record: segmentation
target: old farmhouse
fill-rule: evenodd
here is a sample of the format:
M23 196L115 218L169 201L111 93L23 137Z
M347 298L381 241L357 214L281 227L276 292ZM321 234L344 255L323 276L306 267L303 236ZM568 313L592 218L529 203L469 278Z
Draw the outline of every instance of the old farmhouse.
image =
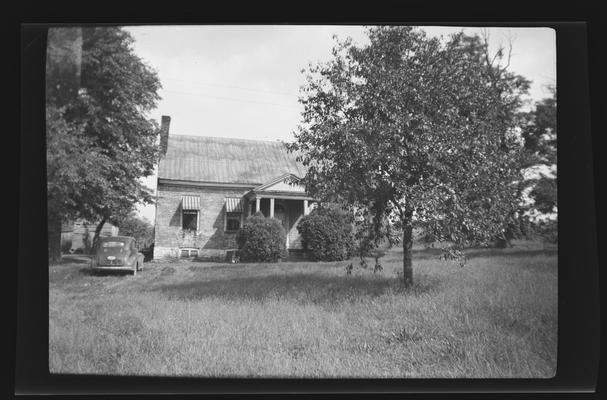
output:
M197 136L169 135L170 117L162 116L160 142L162 154L158 170L154 258L177 257L225 258L227 252L236 249L236 233L248 216L260 210L266 217L273 217L281 220L287 234L286 245L291 252L302 248L297 225L302 216L307 214L313 205L313 200L297 182L306 173L303 165L297 162L293 154L289 154L283 144L277 142Z

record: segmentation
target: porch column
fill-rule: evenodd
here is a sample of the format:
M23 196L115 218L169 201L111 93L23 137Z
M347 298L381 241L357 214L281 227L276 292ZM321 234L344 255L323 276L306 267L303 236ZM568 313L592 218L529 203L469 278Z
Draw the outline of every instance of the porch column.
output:
M308 200L303 200L303 209L304 215L308 215L309 214L308 205Z
M256 201L255 212L259 212L260 210L260 198L258 197L257 196Z
M275 198L270 198L270 218L274 218Z

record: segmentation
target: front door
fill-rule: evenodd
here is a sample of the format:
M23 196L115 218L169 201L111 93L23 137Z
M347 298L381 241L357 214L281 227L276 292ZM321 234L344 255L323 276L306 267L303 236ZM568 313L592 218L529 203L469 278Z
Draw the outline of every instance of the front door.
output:
M275 218L280 220L286 233L286 247L289 248L289 227L288 229L289 224L287 211L283 202L275 205L274 216Z

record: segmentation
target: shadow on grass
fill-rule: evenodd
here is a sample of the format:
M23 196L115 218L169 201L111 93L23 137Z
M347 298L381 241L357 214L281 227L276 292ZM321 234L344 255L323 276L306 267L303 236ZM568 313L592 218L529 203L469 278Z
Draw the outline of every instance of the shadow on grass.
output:
M91 256L82 254L77 254L79 255L62 255L61 260L56 266L70 265L79 264L89 264L91 260Z
M467 258L496 257L512 257L521 258L533 256L556 256L558 252L557 248L551 249L538 249L516 248L498 249L491 248L487 249L469 249L465 251Z
M536 249L522 248L515 248L498 249L496 248L473 248L465 249L464 252L469 259L473 258L492 257L517 257L542 256L556 256L558 251L557 248L540 248ZM439 248L429 248L423 249L412 250L413 260L419 260L438 259L444 252Z
M86 276L121 276L132 275L132 271L119 270L115 271L107 270L94 270L90 268L80 268L79 273Z
M267 262L240 261L234 262L222 260L218 260L197 258L193 258L189 260L189 262L198 264L203 265L219 265L223 267L238 265L247 264L269 264L292 263L306 263L317 262L311 259L289 258L288 257L274 262L267 261Z
M410 288L405 289L401 281L396 277L336 276L330 276L318 274L294 273L286 275L274 275L220 278L156 286L151 290L160 292L169 299L188 300L199 300L207 298L218 298L233 301L243 301L262 302L272 299L295 302L299 304L313 304L331 308L339 307L341 303L360 301L362 297L375 298L391 292L408 292L414 295L425 293L435 288L441 282L437 279L421 279Z

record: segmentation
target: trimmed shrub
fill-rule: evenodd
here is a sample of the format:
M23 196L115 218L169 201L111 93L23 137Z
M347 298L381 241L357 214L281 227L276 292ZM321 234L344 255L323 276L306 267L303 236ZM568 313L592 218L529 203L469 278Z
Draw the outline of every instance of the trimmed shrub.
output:
M338 208L332 207L320 207L315 209L308 215L303 217L299 223L297 228L302 237L302 242L304 249L308 251L312 260L319 261L339 261L347 259L351 257L354 247L353 230L350 217L343 211Z
M239 250L240 261L267 262L273 262L286 255L286 233L280 221L273 218L266 218L259 212L246 219L242 228L237 232L236 239Z

